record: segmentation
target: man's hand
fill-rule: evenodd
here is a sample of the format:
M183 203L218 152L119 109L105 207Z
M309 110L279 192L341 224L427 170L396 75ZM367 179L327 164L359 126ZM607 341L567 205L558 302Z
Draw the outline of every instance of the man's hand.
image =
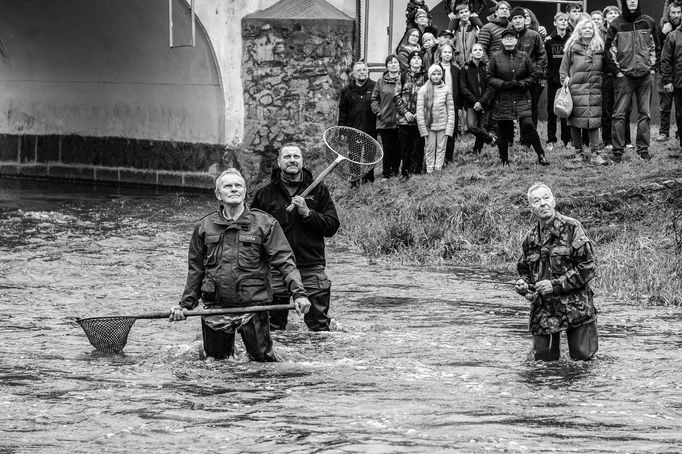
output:
M621 78L625 76L624 75L622 72L618 72L616 75L617 78Z
M474 110L478 112L483 111L483 107L481 103L477 101L474 105L473 108Z
M515 283L514 285L516 290L518 294L524 295L529 291L529 287L528 283L524 280L522 279L518 279Z
M310 210L307 206L307 204L304 198L299 195L297 195L292 198L292 203L298 210L299 214L305 218L307 218L310 214Z
M666 22L663 26L661 30L663 34L667 35L669 33L673 30L673 27L671 23L670 22Z
M310 308L311 304L307 297L299 297L294 300L295 308L296 311L298 315L304 314L308 313Z
M406 112L404 116L408 123L413 123L417 120L416 119L415 115L408 111L409 112Z
M552 293L553 293L553 288L552 284L550 280L543 280L538 282L537 282L535 286L536 291L543 295L548 295Z
M181 321L186 319L186 316L184 314L183 309L181 306L177 305L172 307L170 311L169 322L177 321Z
M452 12L448 14L448 18L451 20L453 20L457 18L458 16L454 13Z
M665 84L664 87L663 86L665 92L672 92L674 91L674 87L672 83L668 83L670 84Z

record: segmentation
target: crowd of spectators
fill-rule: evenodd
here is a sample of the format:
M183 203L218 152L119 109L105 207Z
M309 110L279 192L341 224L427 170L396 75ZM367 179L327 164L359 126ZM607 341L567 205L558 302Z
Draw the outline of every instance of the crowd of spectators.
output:
M485 146L497 147L502 166L510 163L509 150L518 127L521 148L535 150L539 165L549 165L553 153L564 147L573 159L592 165L619 164L628 148L644 161L650 160L650 112L653 96L658 96L661 109L659 135L652 140L665 143L671 139L670 116L674 103L678 130L682 121L682 0L664 0L662 17L657 20L641 12L640 0L613 0L619 3L589 13L582 10L582 3L571 3L555 15L551 27L540 24L532 10L512 5L505 0L442 0L449 28L439 31L433 24L432 12L424 0L410 0L407 5L405 33L393 53L385 58L385 71L376 82L369 78L367 65L361 61L354 63L351 80L341 95L339 124L356 127L381 140L384 148L383 179L439 171L453 161L455 142L465 131L475 137L472 153L480 153ZM566 86L571 94L573 108L569 118L557 118L553 109L556 92ZM547 88L547 121L546 137L540 137L538 126L540 97ZM630 126L633 104L636 111L636 134L631 139ZM670 158L680 158L680 146L668 148Z

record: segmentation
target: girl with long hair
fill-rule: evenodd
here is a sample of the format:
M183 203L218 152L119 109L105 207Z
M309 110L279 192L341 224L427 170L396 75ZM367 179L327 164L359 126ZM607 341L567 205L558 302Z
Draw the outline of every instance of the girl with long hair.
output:
M438 64L434 64L428 70L428 81L419 89L417 103L417 122L420 134L425 140L424 158L426 166L426 172L431 173L435 170L439 170L443 168L447 138L452 136L454 128L454 103L450 89L443 80L443 68Z

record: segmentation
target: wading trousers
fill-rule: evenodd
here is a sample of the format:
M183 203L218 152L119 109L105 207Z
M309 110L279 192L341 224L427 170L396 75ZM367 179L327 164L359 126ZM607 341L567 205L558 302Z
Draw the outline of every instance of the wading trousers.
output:
M590 360L598 349L598 338L596 321L566 331L570 357L574 360ZM558 360L560 356L560 332L549 335L533 335L533 347L535 360L550 361Z
M304 316L304 320L310 331L329 331L331 319L328 314L330 305L331 283L326 274L323 267L315 267L313 268L299 268L303 284L308 294L308 298L311 303L310 311ZM272 279L273 304L289 304L290 296L278 273L273 272ZM286 329L289 311L270 311L270 328L273 330L282 330Z
M264 362L276 362L277 360L274 354L267 312L256 312L247 322L242 323L240 318L235 318L230 325L226 325L224 329L217 330L212 328L202 319L202 333L205 353L207 357L212 357L216 359L222 359L234 355L235 333L239 331L248 355L253 361Z

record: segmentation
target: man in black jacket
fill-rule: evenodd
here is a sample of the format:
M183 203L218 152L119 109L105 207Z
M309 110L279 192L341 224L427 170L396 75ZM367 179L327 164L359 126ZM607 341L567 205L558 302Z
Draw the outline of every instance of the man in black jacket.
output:
M678 133L682 127L682 26L678 26L676 29L668 34L663 45L661 56L661 77L664 91L668 93L672 93L674 97L676 120ZM680 148L673 150L669 153L669 157L676 158L681 158L680 152L682 149L682 133L678 137ZM680 8L676 4L671 4L671 12L674 5L676 10Z
M338 122L339 126L345 126L354 128L362 131L377 139L376 118L371 108L371 97L375 86L375 82L369 78L369 72L366 64L362 61L358 61L353 66L352 75L352 79L346 87L344 87L341 93L339 103L339 117ZM374 182L374 169L372 168L367 174L362 177L362 183Z
M639 0L621 0L622 15L613 20L607 32L605 43L607 68L615 75L615 103L612 128L613 152L613 161L617 163L621 162L625 144L625 129L627 125L626 116L628 107L632 102L633 94L636 101L638 113L636 144L636 151L642 159L649 160L650 132L650 100L652 87L651 79L656 67L656 56L657 38L655 33L656 23L650 16L641 13Z
M301 149L295 144L285 144L282 148L270 182L258 190L251 205L251 209L259 209L271 215L279 222L294 253L295 261L311 304L310 309L303 320L311 331L329 331L331 319L328 314L330 303L330 290L331 284L325 272L325 237L333 237L340 225L334 203L325 185L321 183L305 198L300 195L313 181L312 173L304 168ZM274 304L288 304L290 296L276 270L273 270L272 288ZM282 330L286 328L288 311L272 311L270 315L270 327L274 330ZM292 202L296 208L292 211L287 213L286 208Z

